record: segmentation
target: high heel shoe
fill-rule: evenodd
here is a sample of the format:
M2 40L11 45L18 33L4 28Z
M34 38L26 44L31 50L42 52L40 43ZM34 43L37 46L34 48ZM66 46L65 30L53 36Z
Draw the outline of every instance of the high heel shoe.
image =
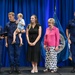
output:
M33 71L36 73L38 73L38 70Z
M34 73L34 69L33 70L32 68L31 73Z

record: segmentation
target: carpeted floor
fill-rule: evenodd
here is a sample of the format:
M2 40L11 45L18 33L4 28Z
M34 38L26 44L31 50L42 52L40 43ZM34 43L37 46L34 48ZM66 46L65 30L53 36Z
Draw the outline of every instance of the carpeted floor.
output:
M17 73L9 74L9 68L2 68L2 73L0 75L75 75L75 73L71 73L70 71L72 70L72 67L68 67L58 68L58 72L56 73L52 73L48 72L44 73L43 70L45 69L41 67L40 69L39 67L39 72L37 73L31 74L30 70L31 72L31 68L29 67L24 67L26 68L22 67L19 69L21 70L21 74L15 74Z

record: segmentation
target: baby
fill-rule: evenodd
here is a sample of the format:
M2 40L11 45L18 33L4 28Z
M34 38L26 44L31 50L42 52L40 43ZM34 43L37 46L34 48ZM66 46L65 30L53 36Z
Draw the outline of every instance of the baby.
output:
M19 34L20 44L21 47L23 45L22 36L21 38L22 33L25 33L25 28L24 30L25 22L23 18L23 14L20 13L17 15L18 19L16 22L17 24L17 28L14 32L13 35L13 39L12 44L16 43L15 39L16 41L16 35Z

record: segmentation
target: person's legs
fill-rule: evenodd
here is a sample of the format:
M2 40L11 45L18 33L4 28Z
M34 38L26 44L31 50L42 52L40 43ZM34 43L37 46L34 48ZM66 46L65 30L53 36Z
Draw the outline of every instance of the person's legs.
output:
M22 34L20 32L19 36L20 42L20 46L24 45L23 44L22 35L21 37Z
M15 39L16 41L16 35L21 31L17 28L14 32L13 35L13 39L12 44L16 43Z
M73 70L70 72L75 73L75 43L72 43L70 48L71 50L72 56L72 60Z
M53 71L50 72L56 72L57 70L57 53L54 49L54 47L50 47L50 51L49 64L49 69Z
M1 62L2 58L2 42L0 42L0 72L1 74L2 62L2 60Z
M36 61L34 64L34 72L36 72L37 74L38 70L37 63Z
M50 55L48 50L46 50L46 54L45 63L45 68L47 68L43 71L46 72L47 72L49 68L49 55Z
M14 72L14 45L10 44L8 46L8 54L10 63L10 67L11 67L9 74L10 72L10 74Z
M24 28L22 31L21 29L21 33L25 33L25 32Z
M33 67L35 67L35 63L33 61L32 64L32 68L31 73L34 73L35 68Z
M17 73L20 73L19 66L20 66L19 62L20 52L21 50L19 48L19 44L15 44L15 53L14 51L15 55L14 53L15 57L15 68Z

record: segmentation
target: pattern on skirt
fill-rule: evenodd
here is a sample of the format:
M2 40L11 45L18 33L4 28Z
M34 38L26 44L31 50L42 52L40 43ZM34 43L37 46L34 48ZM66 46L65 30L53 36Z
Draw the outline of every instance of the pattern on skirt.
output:
M48 69L53 69L53 70L57 69L57 53L54 49L56 48L54 47L48 47L46 51L46 56L45 63L45 67Z

